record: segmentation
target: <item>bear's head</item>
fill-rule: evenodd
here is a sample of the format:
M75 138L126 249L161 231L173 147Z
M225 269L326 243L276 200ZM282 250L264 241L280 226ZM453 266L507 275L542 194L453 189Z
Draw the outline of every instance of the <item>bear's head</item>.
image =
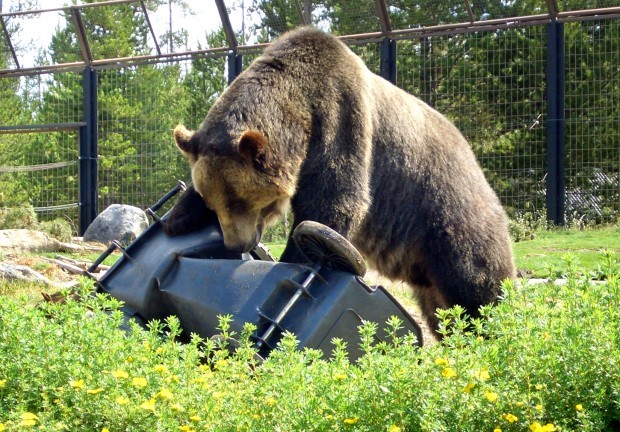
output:
M265 228L282 217L288 206L295 187L284 180L279 164L270 150L267 138L258 130L245 130L226 143L210 143L208 137L204 134L187 130L184 126L180 125L173 130L176 145L189 161L194 188L202 197L207 207L216 213L222 230L225 246L230 249L241 252L247 252L254 248L260 241Z

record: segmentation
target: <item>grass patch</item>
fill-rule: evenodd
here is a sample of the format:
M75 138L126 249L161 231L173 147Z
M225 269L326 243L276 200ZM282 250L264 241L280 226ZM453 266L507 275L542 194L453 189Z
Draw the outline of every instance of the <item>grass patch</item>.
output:
M0 297L8 297L30 299L31 301L38 300L42 300L41 292L47 292L51 289L47 285L41 282L30 282L18 280L10 281L4 279L0 279Z
M553 277L563 277L563 267L567 257L573 260L586 274L590 274L594 279L604 279L609 269L603 256L605 251L609 251L616 255L620 254L620 227L605 227L601 228L587 228L582 230L557 228L553 229L536 231L532 240L513 242L513 249L517 268L528 277L542 278ZM286 243L267 243L268 248L276 258L280 258ZM616 260L611 266L611 272L620 273L620 263Z
M568 257L586 273L597 279L604 278L610 270L616 273L620 273L620 265L617 260L611 263L606 262L602 257L606 250L616 255L620 254L620 226L579 230L552 229L538 232L533 240L517 242L513 244L513 248L517 268L530 277L562 277L564 262Z
M286 243L267 243L266 245L270 252L278 261L284 251L285 247L286 247Z

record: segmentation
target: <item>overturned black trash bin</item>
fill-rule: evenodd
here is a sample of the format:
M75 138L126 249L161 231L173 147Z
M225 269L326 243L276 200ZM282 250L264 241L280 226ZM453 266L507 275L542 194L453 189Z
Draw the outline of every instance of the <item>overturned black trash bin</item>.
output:
M381 286L368 286L362 279L365 269L361 256L348 241L329 228L314 222L304 222L294 231L293 238L312 264L306 265L276 262L260 245L248 254L236 253L225 248L220 228L215 217L205 226L193 232L175 236L165 234L162 225L171 212L159 218L155 213L174 192L183 188L181 184L148 210L155 220L135 241L125 248L115 242L88 270L92 271L116 248L124 255L98 280L98 290L123 301L125 314L144 325L150 320L176 315L185 334L195 333L204 338L218 336L219 315L232 315L231 329L240 335L245 322L256 324L257 329L252 336L260 356L265 357L275 348L285 330L294 333L301 347L316 348L329 355L333 347L331 340L336 337L347 343L350 359L354 360L360 356L358 327L365 321L376 322L380 329L378 339L385 337L384 327L388 318L396 315L402 322L401 335L411 332L417 337L418 345L422 345L422 334L419 326L401 305Z

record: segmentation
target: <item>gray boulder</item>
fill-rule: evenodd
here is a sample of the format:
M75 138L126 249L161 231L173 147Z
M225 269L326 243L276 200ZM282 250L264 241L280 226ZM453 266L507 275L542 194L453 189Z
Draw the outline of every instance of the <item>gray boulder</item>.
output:
M96 241L101 243L108 244L112 241L116 240L125 245L133 241L142 231L148 227L149 221L145 212L137 207L126 205L116 204L112 204L97 216L87 229L83 237L85 241Z

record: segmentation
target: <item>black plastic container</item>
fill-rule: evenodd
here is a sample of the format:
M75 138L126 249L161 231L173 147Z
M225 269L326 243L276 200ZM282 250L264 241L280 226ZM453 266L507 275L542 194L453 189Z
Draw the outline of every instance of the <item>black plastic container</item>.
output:
M171 315L177 316L185 333L195 333L204 338L218 336L218 315L232 315L231 329L239 334L247 321L258 327L253 337L260 355L266 357L277 345L284 330L294 333L299 341L299 347L317 348L329 355L333 347L331 342L334 337L342 338L348 344L351 360L360 356L358 326L364 321L374 321L383 329L388 318L396 315L403 323L402 333L411 332L417 336L418 344L422 345L422 335L419 326L399 303L382 286L370 287L353 271L342 271L337 268L352 269L344 263L350 262L350 256L337 256L334 262L334 249L322 259L321 247L332 247L334 237L352 249L348 242L326 227L305 231L300 246L307 249L307 243L322 245L306 254L317 261L311 266L275 262L261 248L244 255L225 249L222 235L216 222L192 233L171 237L164 233L161 219L155 217L155 222L124 250L117 244L110 248L121 248L123 255L98 281L99 291L103 291L124 302L126 315L136 319L143 324L152 319L162 320ZM377 337L386 337L382 329ZM357 253L354 249L348 255Z

